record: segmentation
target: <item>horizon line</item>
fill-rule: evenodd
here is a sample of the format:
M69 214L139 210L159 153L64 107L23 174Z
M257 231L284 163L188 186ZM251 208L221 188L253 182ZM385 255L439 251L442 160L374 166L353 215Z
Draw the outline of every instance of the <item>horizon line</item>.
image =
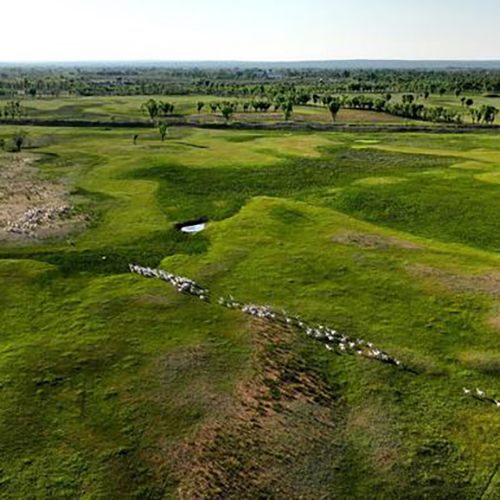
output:
M451 63L500 63L500 57L497 59L469 59L449 58L431 59L421 58L353 58L323 59L271 60L245 59L101 59L49 60L24 60L0 61L0 64L64 64L87 63L206 63L257 64L289 64L312 63L349 62L406 62Z

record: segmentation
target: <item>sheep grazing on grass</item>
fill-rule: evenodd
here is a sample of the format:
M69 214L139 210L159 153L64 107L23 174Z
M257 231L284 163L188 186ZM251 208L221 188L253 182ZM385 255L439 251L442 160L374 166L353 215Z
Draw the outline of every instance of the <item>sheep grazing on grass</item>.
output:
M65 206L60 206L58 207L35 207L28 210L16 221L12 221L7 225L6 230L13 233L23 234L33 236L36 230L45 225L68 213L69 207Z

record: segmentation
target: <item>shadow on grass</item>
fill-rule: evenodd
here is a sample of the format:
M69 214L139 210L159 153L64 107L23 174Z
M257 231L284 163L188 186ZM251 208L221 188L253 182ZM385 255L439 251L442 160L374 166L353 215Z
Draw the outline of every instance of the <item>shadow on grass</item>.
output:
M128 271L128 263L140 263L145 266L156 267L167 256L177 254L200 254L207 251L209 244L208 239L202 234L187 235L173 228L166 231L155 232L148 237L139 239L120 246L105 246L94 249L73 249L49 251L27 248L23 248L0 252L0 259L29 259L49 263L57 266L59 272L64 275L69 275L82 272L93 274L120 274Z

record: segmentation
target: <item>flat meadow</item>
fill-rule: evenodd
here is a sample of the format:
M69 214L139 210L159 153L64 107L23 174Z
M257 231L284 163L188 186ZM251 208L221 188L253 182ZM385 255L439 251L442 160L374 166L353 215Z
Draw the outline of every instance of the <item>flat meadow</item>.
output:
M31 182L4 196L3 203L28 203L36 186L40 197L57 189L75 225L62 225L47 236L11 235L0 226L0 498L11 499L270 499L499 499L500 411L493 401L500 397L500 256L500 137L494 132L460 134L312 132L171 127L163 142L155 129L23 127L28 134L25 150L0 155L0 180L15 168ZM216 295L231 295L245 303L266 304L374 343L402 361L404 369L358 356L334 354L306 336L179 293L165 283L130 274L129 263L158 268L193 279ZM40 117L139 118L141 98L88 98L32 101ZM194 235L179 232L176 224L201 218L207 219L207 229ZM180 114L191 112L195 98L174 98ZM0 138L9 141L17 127L0 125ZM491 401L464 394L463 388L485 391Z
M213 112L209 105L230 102L239 105L232 118L233 122L244 123L282 123L284 119L283 112L272 107L266 112L257 112L251 108L245 112L242 105L252 102L253 97L231 97L203 95L176 95L170 96L155 95L149 96L69 96L38 98L34 99L26 98L21 101L29 118L40 120L58 119L63 120L78 120L127 122L150 121L141 106L149 99L168 102L174 105L174 112L163 120L175 122L186 120L196 123L209 124L224 124L225 120L219 111ZM429 107L441 107L460 114L464 124L472 124L469 109L461 100L471 98L473 102L473 107L490 106L498 106L499 98L473 93L456 96L451 94L433 94L426 98L421 94L413 93L414 102ZM429 123L373 110L357 109L342 107L335 119L335 123L359 125L364 124L393 125L430 125ZM332 123L332 116L323 104L310 102L306 105L295 105L290 121L297 123L324 124ZM404 93L393 93L391 97L390 103L402 103ZM345 92L340 95L351 98L361 94ZM380 95L367 93L366 96L376 100ZM203 103L201 110L197 109L199 103Z
M210 105L229 101L238 104L238 109L231 120L243 123L279 123L284 121L283 112L272 108L265 112L256 112L250 109L244 113L243 104L252 102L252 97L242 98L203 95L167 96L98 96L80 97L70 96L57 98L31 99L26 99L22 101L30 118L39 119L86 120L105 122L111 120L118 122L150 121L141 106L149 99L154 99L158 101L167 101L175 106L173 113L165 118L166 121L176 121L189 119L195 122L206 124L221 124L226 123L220 112L212 112ZM419 123L413 120L409 120L381 112L350 109L341 109L336 118L337 124L363 124L368 123L391 124ZM295 106L292 118L292 122L305 123L332 123L332 118L325 106L309 104ZM204 103L203 109L198 110L198 103Z

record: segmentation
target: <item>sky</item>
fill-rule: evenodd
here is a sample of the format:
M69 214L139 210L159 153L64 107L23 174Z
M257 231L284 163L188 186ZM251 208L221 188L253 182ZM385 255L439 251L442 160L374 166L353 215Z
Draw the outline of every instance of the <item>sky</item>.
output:
M0 62L4 62L184 60L292 61L346 59L425 59L500 60L500 0L201 0L24 0L20 2L4 1L2 7L2 25L0 29Z

